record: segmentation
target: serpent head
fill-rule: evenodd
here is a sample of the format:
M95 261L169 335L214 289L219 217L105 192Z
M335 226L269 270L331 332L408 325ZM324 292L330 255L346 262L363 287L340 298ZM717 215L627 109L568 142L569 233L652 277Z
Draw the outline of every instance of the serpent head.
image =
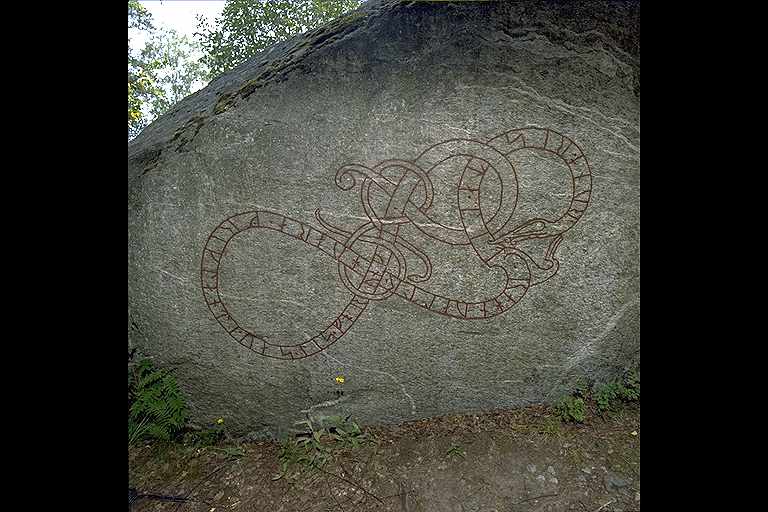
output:
M494 244L510 250L517 250L519 243L526 240L552 237L558 234L552 229L554 224L542 218L534 218L524 223L507 234L500 237Z
M507 257L515 256L526 261L531 277L531 284L535 285L548 279L558 272L560 264L555 254L563 238L553 223L541 218L534 218L524 223L499 239L491 244L502 247ZM543 255L533 257L530 248L524 249L522 242L536 239L549 241Z

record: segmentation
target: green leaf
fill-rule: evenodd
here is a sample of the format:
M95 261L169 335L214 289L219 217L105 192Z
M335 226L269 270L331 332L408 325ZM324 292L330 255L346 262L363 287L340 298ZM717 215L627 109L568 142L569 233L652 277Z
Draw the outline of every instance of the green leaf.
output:
M257 2L250 0L227 0L221 15L212 23L202 16L198 18L198 31L194 33L205 53L203 60L210 70L210 77L213 78L231 69L274 43L285 40L294 35L326 24L360 5L360 0L304 0Z

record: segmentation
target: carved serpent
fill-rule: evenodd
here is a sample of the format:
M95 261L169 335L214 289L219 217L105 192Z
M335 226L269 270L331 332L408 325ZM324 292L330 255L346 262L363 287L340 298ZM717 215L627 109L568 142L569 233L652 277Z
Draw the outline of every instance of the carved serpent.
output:
M207 238L201 261L201 284L204 298L215 319L238 343L261 355L281 359L300 359L323 350L345 335L372 301L381 301L395 295L435 313L464 320L487 319L503 313L520 301L531 287L544 282L557 273L560 264L555 255L564 233L574 226L589 205L592 184L590 167L582 151L574 141L552 130L539 128L525 128L508 131L484 143L467 139L453 139L433 145L412 161L387 160L371 168L357 164L344 166L336 173L336 185L343 190L353 190L359 183L361 204L369 220L351 232L331 225L316 211L320 229L279 213L263 210L238 213L222 221ZM349 302L328 326L309 340L292 343L274 343L241 327L228 311L219 291L219 268L228 244L232 238L247 230L274 230L301 241L336 259L340 281L352 294ZM469 246L488 269L499 267L507 276L495 295L482 301L470 302L433 293L423 287L433 274L429 256L399 235L403 225L412 225L428 237L448 245ZM569 168L573 185L567 212L557 219L534 218L512 221L519 194L517 175L507 156L525 148L545 151L560 157ZM434 196L430 173L443 162L455 158L466 160L456 191L456 201L462 225L461 229L441 225L429 216ZM501 193L495 213L487 218L480 202L484 179L492 173L501 181ZM541 264L520 247L523 242L535 239L549 241ZM377 213L371 202L372 188L390 199L383 214ZM407 254L419 261L422 273L409 273ZM364 244L374 245L373 255L365 256L359 249ZM393 170L400 173L400 178L392 179Z

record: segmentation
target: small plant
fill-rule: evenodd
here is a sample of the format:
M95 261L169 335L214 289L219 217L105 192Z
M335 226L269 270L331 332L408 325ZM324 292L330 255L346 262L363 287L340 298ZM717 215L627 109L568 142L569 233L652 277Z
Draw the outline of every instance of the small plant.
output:
M355 422L350 420L350 416L345 417L337 416L331 416L324 419L325 428L328 436L337 442L339 447L355 449L366 443L374 442L370 434L362 432L360 426Z
M625 401L640 401L640 374L639 370L632 370L625 375L624 380L618 391L619 397Z
M202 448L214 446L223 440L225 436L223 429L214 427L212 428L207 428L200 430L192 430L184 434L184 443L190 446L198 448Z
M569 396L562 399L556 406L556 412L564 422L575 422L580 423L584 422L586 409L584 399L580 397Z
M446 457L457 456L464 458L466 457L466 452L464 448L462 446L453 444L448 450L446 453Z
M299 423L307 425L307 430L285 439L281 443L278 457L280 465L280 473L273 478L276 480L283 477L296 478L306 470L322 468L333 458L333 451L348 448L357 448L362 445L373 441L372 437L362 431L356 422L350 421L350 417L332 416L322 419L318 424L309 419Z
M185 399L179 389L175 378L169 370L155 369L150 360L143 360L133 370L132 377L129 381L129 415L128 420L129 446L141 439L154 439L168 441L181 431L186 421Z
M341 386L335 391L335 393L339 399L340 398L342 397L344 393L343 388L343 383L344 385L346 379L343 375L339 375L334 378L336 383Z
M586 400L588 398L591 386L587 380L583 378L579 378L576 383L574 395L582 398Z
M240 447L234 446L236 447L226 447L220 448L214 447L210 449L224 454L226 457L235 459L245 456L245 451Z
M327 463L330 457L326 447L322 446L316 439L314 444L310 446L307 442L299 441L295 439L288 438L281 441L278 457L280 468L280 472L272 479L275 480L285 477L289 479L294 479L310 467L322 467Z
M622 378L605 383L596 383L590 386L583 380L577 381L575 392L559 401L555 407L555 412L563 421L582 423L586 417L587 403L596 405L597 409L601 415L617 410L620 402L634 402L640 400L640 374L639 370L626 371Z
M552 435L559 435L561 431L560 421L555 417L551 416L546 416L543 420L538 430L539 434Z
M226 434L224 430L224 418L218 418L211 427L195 430L191 430L185 433L184 438L184 443L193 447L202 448L214 446L226 438Z
M619 382L613 382L606 384L600 384L596 385L593 391L593 396L597 405L598 409L602 414L615 409L618 398L618 392Z
M626 374L623 378L604 384L596 385L593 394L596 403L601 414L615 410L620 402L631 402L640 400L640 380L639 371L633 370Z

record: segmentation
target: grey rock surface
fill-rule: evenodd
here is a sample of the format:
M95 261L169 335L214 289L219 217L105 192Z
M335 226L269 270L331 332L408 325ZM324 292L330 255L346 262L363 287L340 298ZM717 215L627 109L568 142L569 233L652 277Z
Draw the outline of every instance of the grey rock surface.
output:
M368 3L351 15L266 50L183 101L143 131L128 147L128 239L129 345L162 366L174 366L194 418L201 425L223 416L231 433L278 437L308 415L352 414L360 423L390 423L423 417L553 401L583 377L602 380L640 362L640 168L639 3L429 3L381 1Z

